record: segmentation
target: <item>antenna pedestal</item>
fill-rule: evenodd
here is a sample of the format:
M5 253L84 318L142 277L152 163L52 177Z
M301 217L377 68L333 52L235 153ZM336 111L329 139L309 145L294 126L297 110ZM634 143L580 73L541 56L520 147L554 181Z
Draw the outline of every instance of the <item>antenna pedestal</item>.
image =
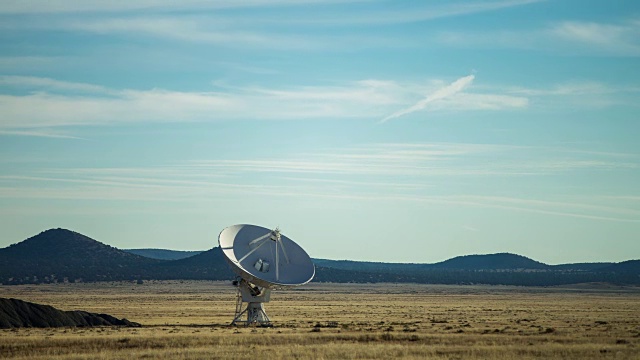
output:
M231 325L243 324L246 326L253 324L264 326L269 326L271 323L264 309L263 303L269 302L271 290L267 288L261 288L242 279L237 281L237 295L235 315ZM246 314L245 321L241 318ZM246 308L243 304L246 303Z

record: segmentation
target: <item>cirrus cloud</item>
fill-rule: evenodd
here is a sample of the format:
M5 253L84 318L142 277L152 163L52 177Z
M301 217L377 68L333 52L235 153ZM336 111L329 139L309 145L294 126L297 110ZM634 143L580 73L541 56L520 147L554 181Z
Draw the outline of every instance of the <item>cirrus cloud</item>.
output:
M312 85L287 87L231 86L215 82L211 91L179 91L155 88L146 90L132 89L117 89L85 83L79 83L49 78L14 76L0 76L0 106L3 115L0 119L0 129L17 130L71 126L142 122L203 122L251 119L272 120L375 119L411 101L420 93L429 92L429 96L415 104L386 117L384 121L411 113L432 105L440 111L458 111L487 109L494 110L526 106L528 101L526 97L495 93L465 93L461 92L475 79L472 74L443 87L430 87L420 84L371 79L347 82L335 85Z

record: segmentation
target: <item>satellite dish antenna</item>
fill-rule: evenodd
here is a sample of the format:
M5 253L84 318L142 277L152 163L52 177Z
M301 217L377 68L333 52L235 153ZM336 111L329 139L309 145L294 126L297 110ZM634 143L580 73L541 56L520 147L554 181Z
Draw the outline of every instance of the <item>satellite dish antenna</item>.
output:
M218 239L219 245L229 265L238 276L234 283L237 287L236 311L232 326L238 323L267 325L271 322L264 309L263 303L269 302L271 290L275 288L286 288L302 285L311 281L315 274L315 268L308 254L296 243L281 233L278 228L272 230L254 225L240 224L227 227L220 232ZM246 321L241 319L246 312ZM247 306L243 308L245 302Z

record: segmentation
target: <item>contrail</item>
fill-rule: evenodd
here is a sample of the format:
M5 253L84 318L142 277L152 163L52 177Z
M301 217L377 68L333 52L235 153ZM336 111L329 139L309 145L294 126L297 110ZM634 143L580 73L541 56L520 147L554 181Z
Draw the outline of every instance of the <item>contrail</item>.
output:
M435 91L422 100L410 107L398 111L382 119L379 123L383 123L395 118L424 109L429 104L435 101L443 99L452 96L461 91L466 87L471 84L475 77L474 75L470 75L458 79L452 83Z

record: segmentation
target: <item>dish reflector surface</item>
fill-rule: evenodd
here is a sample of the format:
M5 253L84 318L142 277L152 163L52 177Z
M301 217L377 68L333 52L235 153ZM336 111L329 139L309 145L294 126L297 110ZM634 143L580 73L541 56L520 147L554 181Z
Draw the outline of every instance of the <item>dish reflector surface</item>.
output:
M315 268L309 256L300 246L277 230L271 230L260 226L241 224L231 226L223 229L219 236L218 241L227 261L236 274L256 285L267 288L296 286L310 282L315 274Z

